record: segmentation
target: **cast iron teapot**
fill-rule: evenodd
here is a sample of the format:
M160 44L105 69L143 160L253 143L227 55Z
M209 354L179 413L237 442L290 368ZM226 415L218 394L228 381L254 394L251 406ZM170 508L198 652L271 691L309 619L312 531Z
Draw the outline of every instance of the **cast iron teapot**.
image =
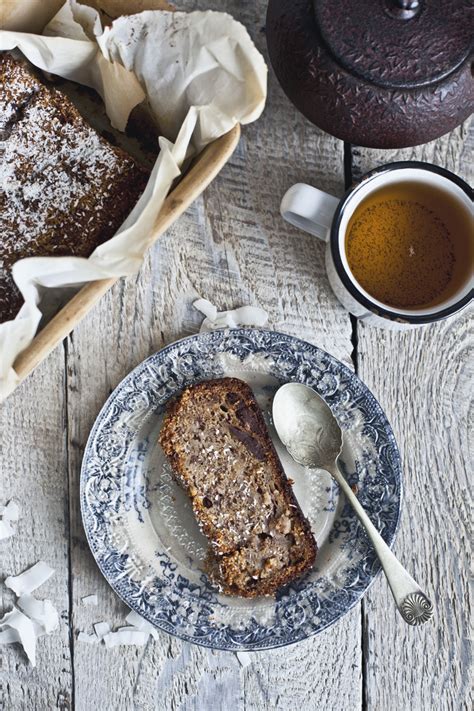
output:
M420 144L436 138L454 128L472 113L474 106L472 66L473 9L469 0L270 0L267 13L267 41L271 62L282 87L295 106L312 122L334 136L357 145L382 148L396 148Z

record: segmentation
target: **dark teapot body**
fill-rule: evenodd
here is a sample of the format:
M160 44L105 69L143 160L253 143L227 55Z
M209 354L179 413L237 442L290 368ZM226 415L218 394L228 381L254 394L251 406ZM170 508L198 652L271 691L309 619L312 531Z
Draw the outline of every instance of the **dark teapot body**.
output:
M396 148L416 145L436 138L454 128L473 112L474 92L471 68L471 36L469 3L455 0L346 0L269 0L266 30L270 59L281 86L295 106L312 122L334 136L357 145L381 148Z

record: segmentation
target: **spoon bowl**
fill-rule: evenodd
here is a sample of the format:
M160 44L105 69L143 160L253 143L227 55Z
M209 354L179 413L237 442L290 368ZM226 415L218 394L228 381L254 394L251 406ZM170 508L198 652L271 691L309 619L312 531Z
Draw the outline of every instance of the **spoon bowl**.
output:
M272 411L273 421L279 437L294 460L306 467L325 469L327 465L335 462L341 451L343 439L342 432L330 408L314 390L300 383L289 383L279 388L274 398Z

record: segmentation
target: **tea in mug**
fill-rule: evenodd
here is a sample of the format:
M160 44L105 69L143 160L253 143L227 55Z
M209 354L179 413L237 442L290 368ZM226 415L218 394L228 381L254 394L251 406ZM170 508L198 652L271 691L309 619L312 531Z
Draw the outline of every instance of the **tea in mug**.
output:
M472 214L451 194L436 187L416 182L403 182L383 187L375 191L358 206L347 227L345 248L349 267L354 277L366 292L379 301L389 306L405 309L435 306L454 295L471 277L474 251Z

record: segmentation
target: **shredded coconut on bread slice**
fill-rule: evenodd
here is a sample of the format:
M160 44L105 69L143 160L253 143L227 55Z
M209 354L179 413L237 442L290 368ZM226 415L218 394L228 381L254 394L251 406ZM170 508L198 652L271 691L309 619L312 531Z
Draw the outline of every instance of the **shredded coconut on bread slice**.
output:
M309 525L300 508L274 448L261 411L249 386L237 378L222 378L187 387L168 407L159 441L172 466L175 477L191 498L195 516L210 545L206 563L207 572L220 589L227 594L248 597L271 595L309 569L314 563L317 547Z

